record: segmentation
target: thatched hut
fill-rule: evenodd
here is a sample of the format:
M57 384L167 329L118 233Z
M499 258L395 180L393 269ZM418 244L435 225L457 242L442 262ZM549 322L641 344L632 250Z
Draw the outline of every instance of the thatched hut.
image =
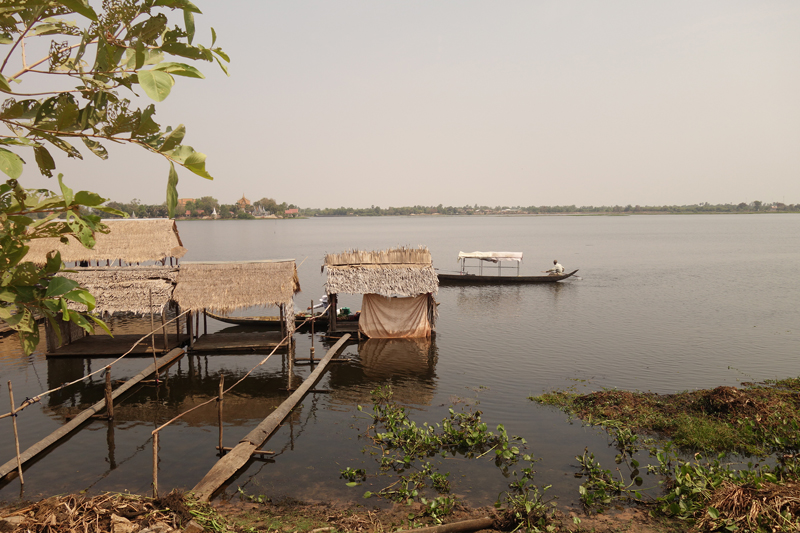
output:
M109 219L102 222L109 227L109 233L95 233L96 244L93 249L88 249L71 236L68 244L63 243L57 238L35 239L30 243L30 247L26 260L42 265L46 263L46 254L51 251L60 251L62 260L67 264L74 263L78 265L83 262L87 266L110 266L116 262L120 267L124 263L131 265L136 263L159 262L166 264L167 260L178 259L184 256L187 250L183 247L174 219Z
M294 314L293 295L300 291L300 286L295 261L291 260L236 262L182 262L177 279L177 284L173 297L183 311L190 310L194 312L209 311L225 314L238 309L253 307L278 306L284 323L283 332L294 333Z
M403 247L382 251L365 252L356 250L343 253L326 255L324 265L327 270L326 292L329 304L329 328L331 332L353 330L354 321L337 320L337 294L362 294L362 309L358 321L358 332L369 337L380 338L428 337L434 327L437 314L434 296L438 290L438 277L432 265L431 254L426 247L412 248Z
M96 302L95 312L101 314L112 314L118 312L140 314L163 314L172 297L178 269L166 264L181 257L188 251L183 247L174 219L112 219L102 221L109 227L109 233L95 233L95 248L89 249L72 237L68 237L69 243L62 243L59 238L36 239L31 241L26 260L41 265L45 264L47 254L52 251L60 252L62 261L75 271L59 274L77 282L95 296ZM84 336L84 331L70 322L58 323L61 330L61 342L50 323L46 322L47 349L51 352ZM129 266L144 263L149 266Z

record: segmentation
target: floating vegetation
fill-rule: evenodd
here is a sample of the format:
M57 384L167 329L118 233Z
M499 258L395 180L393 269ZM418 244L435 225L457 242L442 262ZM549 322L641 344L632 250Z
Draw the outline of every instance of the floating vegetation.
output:
M618 466L616 475L603 467L588 450L576 458L582 470L575 475L584 479L580 489L580 498L587 511L600 511L615 503L647 504L658 514L683 521L702 531L800 531L800 431L800 379L793 378L761 384L744 384L742 389L726 387L667 395L621 391L602 391L581 395L568 391L557 391L530 398L538 403L557 406L591 424L602 426L613 435L613 444L618 450L615 463L626 465L630 472L626 479ZM635 456L641 449L637 430L662 437L660 444L650 438L642 441L654 461L642 466ZM763 464L724 462L729 453L740 453L770 459ZM659 477L658 495L649 497L639 471L640 467L648 473Z
M479 411L449 409L449 416L440 423L419 425L408 417L407 410L393 401L391 387L387 386L372 391L373 402L372 423L365 433L378 460L378 475L390 475L398 477L395 481L376 492L365 492L365 497L380 497L407 504L418 503L422 506L419 513L408 518L430 517L434 523L441 523L460 503L450 493L449 473L441 473L429 459L437 455L445 457L459 455L469 459L478 460L487 456L491 457L504 476L513 478L508 492L501 494L495 506L502 511L499 521L512 529L522 527L531 532L552 531L555 518L554 505L543 497L549 487L539 489L534 483L533 457L523 452L527 441L521 437L509 436L502 425L498 425L495 432L489 430ZM348 468L341 471L341 476L349 481L351 486L366 478L362 470ZM522 459L530 465L519 472L510 469Z

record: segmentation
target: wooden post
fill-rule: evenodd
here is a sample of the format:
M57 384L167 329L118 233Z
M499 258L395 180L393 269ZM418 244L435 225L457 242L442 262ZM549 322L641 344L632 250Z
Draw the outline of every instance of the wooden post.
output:
M181 326L180 313L180 307L176 304L175 303L176 321L175 319L176 327L176 338L178 344L180 345Z
M189 344L190 348L193 348L194 340L193 336L192 321L192 311L189 311L187 317L187 333L189 337Z
M198 312L195 317L195 329L194 331L195 335L195 339L196 341L199 337L200 323L199 325L200 317L200 313Z
M328 301L330 306L329 311L329 332L336 332L337 301L337 294L333 294L329 296Z
M151 332L150 336L152 353L153 353L154 367L157 367L157 359L155 347L155 334L153 310L152 291L152 287L149 291L150 318L151 324ZM158 372L156 370L155 377L156 384L158 384Z
M218 396L218 411L219 433L219 444L218 448L221 455L224 452L223 447L223 401L224 379L224 374L220 374L220 378Z
M158 432L153 434L153 497L156 498L158 497L158 481L157 477L158 467Z
M113 420L114 416L114 412L112 392L111 377L111 366L106 366L105 387L105 396L107 415L108 420Z
M205 308L204 307L203 314L204 330L204 334L205 336L208 332L207 331L207 312Z
M312 298L311 303L311 308L310 306L311 312L311 345L313 351L314 345L315 322L314 313L314 301Z
M279 315L281 338L285 337L287 333L286 329L284 309L284 304L280 304L279 307Z
M167 352L169 351L169 345L167 329L166 324L166 306L162 311L161 315L162 329L164 344L164 351Z
M12 419L14 435L15 439L16 455L18 471L21 485L24 485L24 482L22 470L22 464L20 454L18 432L16 420L16 414L15 403L13 397L12 381L8 381L8 385L11 410L11 419Z

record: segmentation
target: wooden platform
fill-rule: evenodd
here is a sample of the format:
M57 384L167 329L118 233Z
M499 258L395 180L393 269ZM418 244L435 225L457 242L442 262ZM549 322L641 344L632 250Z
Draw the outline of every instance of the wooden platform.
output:
M47 352L46 357L79 357L88 358L95 357L116 356L121 355L128 351L131 347L143 335L135 334L119 334L112 337L105 335L92 335L81 338L55 350ZM163 335L158 335L155 340L155 348L156 354L162 354L179 346L177 336L171 333L168 337L168 350L164 349ZM147 339L138 345L129 356L152 356L151 340ZM186 335L181 335L182 343L188 342Z
M270 331L253 331L251 332L220 332L202 335L194 344L190 351L194 353L199 352L209 353L210 352L224 353L237 352L249 352L261 350L270 350L278 346L288 346L288 343L280 344L283 337L280 332Z

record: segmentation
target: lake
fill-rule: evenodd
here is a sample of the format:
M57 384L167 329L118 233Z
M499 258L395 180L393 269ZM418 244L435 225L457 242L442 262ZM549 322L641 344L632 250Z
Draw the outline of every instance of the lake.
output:
M342 353L349 362L334 365L316 388L331 390L330 394L310 394L264 447L277 452L273 461L254 461L234 479L227 491L309 500L360 501L363 493L390 484L389 477L370 478L364 486L348 488L338 474L347 467L378 471L374 457L362 451L368 442L360 436L370 421L356 407L371 408L370 391L387 382L418 424L440 422L450 409L480 409L490 428L502 423L510 433L527 438L529 451L539 458L536 480L567 506L577 500L576 457L588 446L609 469L615 452L603 430L584 426L555 409L534 404L527 397L554 389L594 390L616 388L666 393L798 375L800 328L800 214L771 215L454 217L441 216L177 222L189 261L227 261L295 258L303 291L294 300L303 309L324 293L324 275L319 271L324 255L355 248L365 250L424 245L430 249L436 269L456 271L458 251L521 251L525 254L520 274L539 274L557 259L568 272L577 268L580 278L547 285L439 288L439 320L432 343L381 353L350 346ZM115 422L93 421L25 470L25 498L82 490L150 492L152 449L150 431L176 414L215 395L221 372L228 383L242 376L265 356L260 354L186 357L171 369L168 383L158 388L142 385L120 403ZM210 404L160 434L160 489L175 487L191 488L216 461L216 407ZM289 370L285 359L276 354L225 400L225 445L232 446L285 399ZM14 337L0 339L0 370L5 381L12 380L16 402L107 364L105 359L46 360L42 352L24 357ZM67 417L102 397L103 380L97 378L54 394L17 417L23 449L55 430ZM491 504L508 484L489 458L471 462L457 456L437 460L440 471L449 472L454 493L473 505ZM2 463L15 455L10 421L0 422ZM133 358L114 367L114 379L130 378L148 363ZM310 333L296 334L297 357L307 357L311 346ZM0 485L0 500L19 497L19 480ZM141 326L142 321L114 320L115 331ZM343 296L340 304L360 309L360 296ZM290 369L297 382L309 373L307 365ZM0 405L8 407L8 392L3 382ZM314 341L318 358L324 353L319 334ZM270 314L253 308L236 314ZM209 320L210 331L225 325Z

